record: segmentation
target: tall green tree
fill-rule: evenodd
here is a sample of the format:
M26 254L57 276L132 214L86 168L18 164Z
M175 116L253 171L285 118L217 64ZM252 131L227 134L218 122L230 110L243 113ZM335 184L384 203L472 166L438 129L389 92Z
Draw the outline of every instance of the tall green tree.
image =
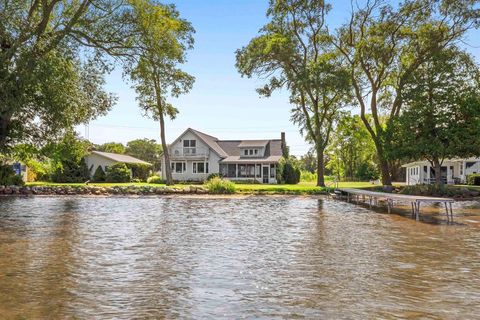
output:
M193 36L194 30L189 22L181 18L179 13L173 5L164 5L152 0L130 0L133 10L133 14L139 36L137 40L140 44L140 48L136 53L135 61L127 71L133 83L133 87L137 93L140 107L144 110L145 114L151 116L160 123L160 134L165 164L164 168L166 175L166 184L173 184L169 154L165 136L165 116L174 119L179 110L166 100L168 96L176 97L189 91L193 87L194 77L181 70L178 66L186 61L186 50L193 48L194 41Z
M260 31L260 35L252 39L248 45L237 51L236 55L237 59L236 66L242 76L252 77L254 75L270 79L265 85L257 90L263 96L270 96L275 89L287 88L290 93L290 101L293 105L292 114L292 121L299 125L307 140L314 144L317 157L317 186L324 186L324 151L328 143L334 119L338 112L345 104L349 89L349 80L347 71L342 65L342 61L330 42L325 18L330 9L330 5L318 0L271 0L267 15L270 20Z
M361 118L375 144L384 185L391 185L392 179L386 150L391 144L387 129L400 115L404 104L403 95L407 81L416 70L436 53L461 39L467 30L478 25L477 0L438 1L434 0L406 0L395 7L382 1L370 1L362 8L354 9L350 21L340 28L334 38L334 44L350 64L350 79L354 88L356 100L360 108Z
M96 150L106 152L113 153L122 154L126 153L126 149L124 145L122 143L114 142L108 142L101 145L97 146Z
M444 160L448 158L461 157L480 156L480 71L479 67L468 54L455 48L449 48L439 52L413 72L406 84L403 93L404 111L391 128L393 145L390 153L393 158L403 158L419 160L427 159L434 168L436 183L441 184L441 168Z
M50 179L55 182L83 182L89 179L89 172L86 166L84 158L89 152L93 146L89 141L79 138L77 134L71 131L66 133L62 138L57 141L52 141L42 148L41 153L44 157L49 159L51 167Z
M116 100L103 89L104 80L102 74L110 68L103 58L107 55L124 55L126 48L131 48L132 32L129 8L123 0L84 0L74 1L52 0L5 0L0 2L0 153L5 153L9 147L19 142L43 142L50 138L57 138L77 124L84 123L106 113Z
M127 144L126 153L132 156L150 163L154 165L154 169L158 170L160 167L162 150L162 146L153 139L149 139L145 138L143 139L138 139L130 141Z
M367 180L378 177L378 170L376 160L375 146L359 115L351 115L348 113L343 113L336 125L332 135L331 143L327 149L330 159L327 165L337 177L350 181L359 180Z

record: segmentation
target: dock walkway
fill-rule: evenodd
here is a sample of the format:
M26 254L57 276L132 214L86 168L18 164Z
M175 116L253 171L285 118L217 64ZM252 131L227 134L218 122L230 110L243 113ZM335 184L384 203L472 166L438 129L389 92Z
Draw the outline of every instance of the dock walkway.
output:
M339 188L336 190L347 196L347 201L353 200L354 197L358 203L361 196L365 203L368 197L370 208L373 204L378 205L378 200L385 200L387 203L388 212L390 213L393 206L394 201L405 202L410 202L412 209L412 217L415 217L418 221L420 213L420 207L422 203L443 203L445 207L446 213L447 221L453 221L453 216L452 203L456 201L451 198L430 197L426 196L407 195L391 193L377 192L352 188Z

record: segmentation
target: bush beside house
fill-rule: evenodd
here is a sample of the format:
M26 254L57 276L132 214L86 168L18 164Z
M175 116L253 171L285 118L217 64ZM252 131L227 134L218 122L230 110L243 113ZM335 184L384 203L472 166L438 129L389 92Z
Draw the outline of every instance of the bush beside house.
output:
M100 166L98 166L92 178L94 182L105 182L105 173L102 167Z
M13 169L11 165L0 165L0 185L6 186L17 185L23 185L24 183L21 176L16 174Z
M119 183L130 182L132 178L132 174L130 169L129 169L125 163L117 163L107 168L105 176L105 181L108 182Z
M210 193L217 194L231 194L235 193L236 188L235 183L229 180L224 179L217 177L213 177L213 178L205 182L205 185Z
M480 174L470 174L472 175L467 175L466 180L468 185L480 185Z
M278 183L285 184L298 184L300 181L301 173L299 167L295 163L294 159L288 158L281 158L278 164L277 169L277 179Z

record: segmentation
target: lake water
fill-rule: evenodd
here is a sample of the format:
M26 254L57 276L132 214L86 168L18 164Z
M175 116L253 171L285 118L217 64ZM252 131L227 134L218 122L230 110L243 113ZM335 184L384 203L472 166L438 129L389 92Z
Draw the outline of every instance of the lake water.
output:
M313 197L253 197L239 198L177 197L114 198L88 197L82 198L52 197L0 198L0 318L77 318L81 319L106 318L223 318L227 319L240 318L411 319L472 319L480 317L480 204L476 202L455 203L456 225L443 224L442 211L437 207L423 208L425 222L408 219L408 207L397 209L397 214L387 214L382 210L372 211L366 207L335 200Z

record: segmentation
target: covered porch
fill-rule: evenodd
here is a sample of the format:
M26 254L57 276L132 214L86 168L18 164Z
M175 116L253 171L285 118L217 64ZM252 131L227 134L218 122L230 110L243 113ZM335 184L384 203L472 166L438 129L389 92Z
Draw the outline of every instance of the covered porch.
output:
M436 180L436 175L434 167L427 161L420 161L404 165L406 172L406 185L427 184L433 184ZM468 164L466 160L445 160L441 166L440 177L443 184L460 184L465 183L466 171Z
M246 181L253 180L259 183L273 184L277 183L276 176L276 171L277 163L225 163L221 162L219 169L221 175L226 178L232 180L244 180Z

